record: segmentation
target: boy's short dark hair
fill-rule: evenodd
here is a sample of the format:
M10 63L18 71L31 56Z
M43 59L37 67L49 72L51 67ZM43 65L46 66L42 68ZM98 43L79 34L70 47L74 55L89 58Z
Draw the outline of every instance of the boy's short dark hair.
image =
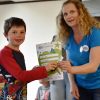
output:
M4 34L6 35L13 25L14 26L24 26L26 32L26 25L23 19L15 17L10 17L10 18L5 20L4 27Z

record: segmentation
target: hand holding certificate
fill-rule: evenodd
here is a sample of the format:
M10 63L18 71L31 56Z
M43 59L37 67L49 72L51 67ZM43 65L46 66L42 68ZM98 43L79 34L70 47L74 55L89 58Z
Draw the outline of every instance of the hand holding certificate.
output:
M56 62L61 61L62 57L62 50L61 43L59 42L51 42L53 43L49 42L47 43L38 44L36 45L37 53L38 57L39 65L44 66L46 66L48 63L53 62L58 63ZM51 80L56 80L63 79L63 73L60 68L56 67L58 68L55 68L55 69L48 72L49 76L48 79Z

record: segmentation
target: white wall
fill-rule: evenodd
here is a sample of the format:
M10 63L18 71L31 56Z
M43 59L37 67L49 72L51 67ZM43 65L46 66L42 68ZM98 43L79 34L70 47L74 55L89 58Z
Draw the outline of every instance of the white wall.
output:
M8 18L12 16L15 16L23 18L25 20L27 27L26 39L25 43L23 43L21 47L21 51L24 53L25 57L26 65L28 70L34 68L32 67L38 64L38 63L36 51L36 47L35 49L36 44L46 42L51 41L53 35L56 34L56 17L59 11L60 11L60 6L61 8L62 1L53 1L51 2L44 2L32 3L16 4L4 5L0 5L0 49L5 45L6 45L7 42L3 35L3 27L4 21L7 17ZM28 84L28 99L26 100L34 100L34 99L36 95L37 89L39 85L38 81L35 81Z
M100 16L100 0L88 0L84 2L85 5L89 11L93 16Z

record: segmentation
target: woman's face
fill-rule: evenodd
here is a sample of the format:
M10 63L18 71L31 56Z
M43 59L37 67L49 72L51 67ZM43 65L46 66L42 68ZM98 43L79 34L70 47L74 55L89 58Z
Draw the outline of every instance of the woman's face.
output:
M66 23L67 24L69 24L67 25L73 28L77 26L78 26L79 21L78 18L79 20L79 15L78 10L74 4L73 3L69 3L69 4L64 5L62 11L64 19Z

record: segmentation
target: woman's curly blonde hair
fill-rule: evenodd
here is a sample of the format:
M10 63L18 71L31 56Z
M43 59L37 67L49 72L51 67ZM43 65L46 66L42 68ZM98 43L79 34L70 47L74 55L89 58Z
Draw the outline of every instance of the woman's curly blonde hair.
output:
M73 3L77 9L79 13L79 23L80 29L84 35L86 35L90 33L90 29L93 27L95 27L100 28L100 22L95 19L95 18L90 15L87 9L87 7L86 9L83 3L78 0L68 0L63 3L62 8L66 5L70 3ZM58 29L58 36L60 41L65 42L66 42L69 36L71 30L72 30L70 26L67 25L63 17L63 16L62 9L56 18L57 25Z

